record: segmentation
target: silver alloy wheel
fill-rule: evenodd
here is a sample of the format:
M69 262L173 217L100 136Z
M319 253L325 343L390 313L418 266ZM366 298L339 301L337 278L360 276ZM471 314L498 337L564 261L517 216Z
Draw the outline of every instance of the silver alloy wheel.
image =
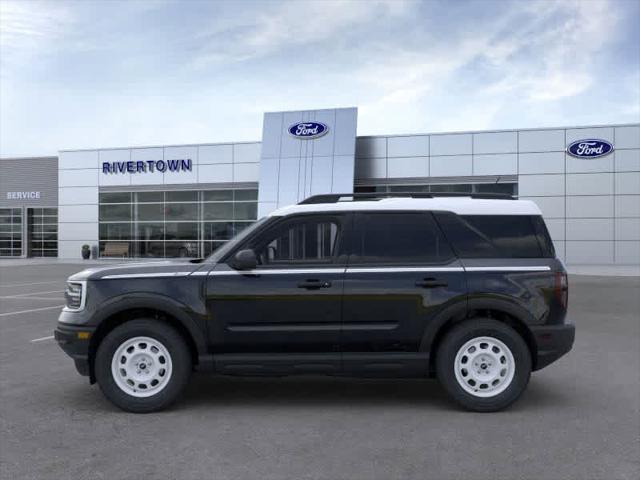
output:
M455 376L460 386L468 393L474 396L485 398L496 396L508 388L512 381L515 373L515 360L511 351L502 341L492 337L483 336L474 338L465 343L457 352L454 363Z
M172 359L166 347L159 341L153 338L140 336L128 339L117 348L112 358L111 367L112 376L115 382L121 390L130 395L139 398L151 397L163 390L169 382L172 372Z

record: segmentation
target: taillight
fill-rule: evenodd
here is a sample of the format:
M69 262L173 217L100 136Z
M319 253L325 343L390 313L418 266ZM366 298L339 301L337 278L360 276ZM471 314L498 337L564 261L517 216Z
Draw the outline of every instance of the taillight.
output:
M555 277L555 285L554 290L557 301L561 304L562 307L566 309L568 305L568 280L566 272L556 272Z

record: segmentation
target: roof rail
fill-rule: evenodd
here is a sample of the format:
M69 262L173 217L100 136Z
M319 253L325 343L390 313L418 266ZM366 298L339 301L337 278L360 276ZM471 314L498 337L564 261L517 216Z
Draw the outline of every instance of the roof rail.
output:
M424 192L362 192L360 193L336 193L315 195L307 198L297 204L299 205L327 203L337 203L341 201L375 201L387 198L425 198L448 197L469 197L475 199L492 199L515 200L515 197L507 194L489 193L432 192L434 193Z

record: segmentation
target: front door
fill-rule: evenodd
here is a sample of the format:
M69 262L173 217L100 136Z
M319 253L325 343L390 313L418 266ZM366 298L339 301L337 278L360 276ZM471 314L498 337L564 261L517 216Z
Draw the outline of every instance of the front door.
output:
M457 301L466 302L466 283L463 268L456 258L430 212L362 212L355 215L353 247L347 266L343 302L343 333L342 340L344 370L360 374L387 371L390 375L427 373L427 352L420 352L421 340L432 318L446 306Z
M345 215L313 215L288 216L238 248L255 250L258 260L257 269L249 271L236 271L227 264L220 264L208 275L207 290L210 340L216 354L235 354L239 363L246 367L254 354L257 369L267 371L257 365L268 365L269 357L280 364L284 370L302 368L337 371L340 366L339 348L341 319L341 305L346 257L342 252L345 234ZM298 353L306 358L298 360L291 353ZM225 359L233 361L233 356L227 355ZM315 359L310 359L309 354L316 354Z

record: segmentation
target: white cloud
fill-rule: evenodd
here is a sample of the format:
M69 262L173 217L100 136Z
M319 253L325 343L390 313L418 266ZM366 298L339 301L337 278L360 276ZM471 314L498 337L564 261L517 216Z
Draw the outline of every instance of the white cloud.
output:
M238 17L221 17L213 22L209 29L199 36L204 44L199 55L193 59L194 66L201 67L218 63L244 61L270 55L287 48L295 48L301 56L313 44L322 44L322 42L333 42L351 28L358 25L365 25L375 19L401 16L407 12L407 3L403 0L373 0L369 1L337 0L326 0L313 2L299 2L261 3L258 12L251 16L251 21L247 21L246 16Z
M63 3L26 1L13 1L3 0L0 4L0 47L2 54L0 60L4 65L19 61L26 62L41 49L55 49L55 42L64 32L66 28L71 22L73 17L69 9Z

